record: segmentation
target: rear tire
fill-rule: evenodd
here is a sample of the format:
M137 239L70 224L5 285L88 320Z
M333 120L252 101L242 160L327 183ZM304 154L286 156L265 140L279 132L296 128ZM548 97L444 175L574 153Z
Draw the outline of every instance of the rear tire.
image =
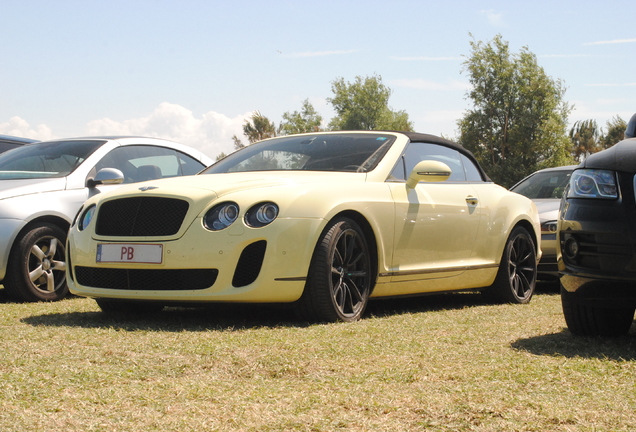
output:
M39 301L57 301L67 296L65 249L66 233L56 225L46 223L32 228L21 237L17 238L11 251L7 268L7 273L3 282L6 291L10 298L20 301L32 302Z
M561 297L564 316L568 329L573 335L584 336L609 336L613 337L626 335L629 331L633 322L636 308L631 307L613 308L592 306L576 302L572 293L568 292L561 286Z
M507 303L526 304L531 300L536 286L537 270L536 250L533 239L525 228L518 226L511 233L506 243L497 276L494 283L486 290L486 294L496 300Z
M370 294L372 279L371 274L372 268L368 245L364 233L356 222L348 218L336 218L326 228L315 249L310 266L308 278L303 295L297 304L301 317L313 322L335 322L339 321L350 322L360 320L366 308Z

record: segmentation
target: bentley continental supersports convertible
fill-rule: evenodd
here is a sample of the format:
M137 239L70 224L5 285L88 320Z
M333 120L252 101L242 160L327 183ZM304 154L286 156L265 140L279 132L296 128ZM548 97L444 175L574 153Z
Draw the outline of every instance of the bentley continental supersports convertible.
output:
M540 226L536 207L531 200L492 183L468 150L450 141L429 134L377 132L331 132L277 137L250 145L224 158L196 176L152 181L126 186L88 199L77 215L69 232L67 278L72 294L94 298L103 311L140 313L160 310L163 306L207 302L257 302L290 303L309 321L352 321L360 319L370 298L414 295L427 293L482 289L498 302L527 303L533 295L540 252Z

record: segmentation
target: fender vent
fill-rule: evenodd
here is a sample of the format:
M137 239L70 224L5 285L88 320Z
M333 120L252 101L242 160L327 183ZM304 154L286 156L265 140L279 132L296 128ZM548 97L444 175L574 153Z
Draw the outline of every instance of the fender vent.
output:
M254 282L259 274L263 263L267 242L263 240L251 244L246 247L241 254L233 278L232 283L233 287L238 288L246 286Z

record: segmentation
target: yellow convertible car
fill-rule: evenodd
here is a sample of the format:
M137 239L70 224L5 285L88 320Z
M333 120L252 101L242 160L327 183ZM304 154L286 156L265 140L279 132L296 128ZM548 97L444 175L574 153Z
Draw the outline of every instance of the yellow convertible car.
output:
M73 222L67 241L67 279L71 293L95 299L103 311L140 313L160 310L166 305L208 302L264 302L292 304L309 321L355 321L361 317L370 298L416 295L426 293L481 289L500 302L527 303L533 295L540 252L540 229L538 213L532 201L492 183L469 152L455 143L436 136L414 133L353 131L316 133L272 138L241 149L195 176L153 181L123 186L110 193L100 194L86 201Z

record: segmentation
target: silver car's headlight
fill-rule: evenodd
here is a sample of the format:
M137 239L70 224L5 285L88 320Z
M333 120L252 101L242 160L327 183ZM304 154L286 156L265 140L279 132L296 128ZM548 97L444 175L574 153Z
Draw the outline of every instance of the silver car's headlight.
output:
M219 204L211 208L205 215L203 219L204 226L208 229L214 231L222 230L228 227L235 222L239 214L239 205L233 202L224 202L226 203Z
M260 203L253 206L248 210L245 216L245 223L249 226L259 228L267 225L274 221L278 215L279 209L275 203L271 202L263 202L265 203Z
M86 209L81 215L79 219L78 228L81 231L87 228L90 224L94 217L96 209L96 205L92 205Z
M570 185L568 193L568 198L587 198L610 199L615 199L619 196L614 171L593 169L580 169L573 172L570 179Z

